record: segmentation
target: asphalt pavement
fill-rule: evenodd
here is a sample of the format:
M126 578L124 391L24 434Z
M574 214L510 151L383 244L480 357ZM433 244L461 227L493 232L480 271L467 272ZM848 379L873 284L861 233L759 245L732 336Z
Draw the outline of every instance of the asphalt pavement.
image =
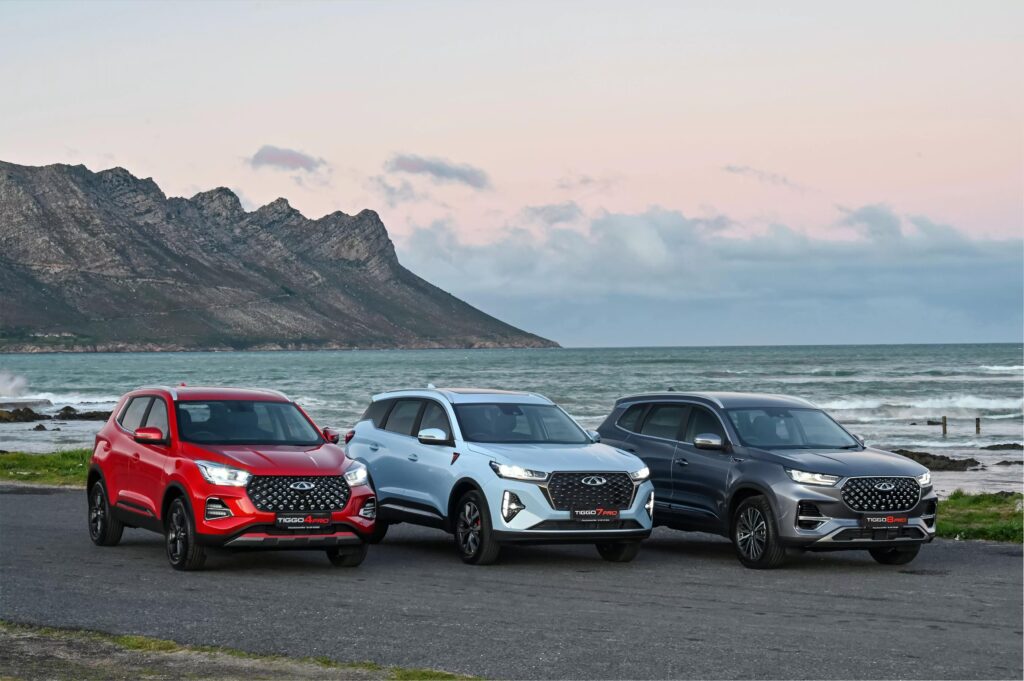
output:
M334 569L321 552L217 553L202 572L180 573L168 567L159 535L128 529L119 547L98 548L87 539L85 493L0 486L0 618L16 622L146 635L192 644L228 646L259 653L330 657L340 661L365 661L501 678L1003 678L1022 679L1022 551L1019 545L939 540L925 547L916 561L906 566L879 566L865 552L802 555L776 571L751 571L740 566L724 539L657 529L632 564L603 562L593 546L508 547L495 567L462 565L445 533L406 525L396 526L358 569Z

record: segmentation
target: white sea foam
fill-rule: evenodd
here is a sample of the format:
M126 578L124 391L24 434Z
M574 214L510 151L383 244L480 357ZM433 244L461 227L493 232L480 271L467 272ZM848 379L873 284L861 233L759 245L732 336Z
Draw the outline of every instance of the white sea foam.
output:
M0 397L20 397L22 393L27 385L27 380L23 377L7 371L0 371Z
M925 410L953 409L988 410L1024 410L1024 399L1012 398L988 398L971 395L952 395L943 397L925 398L895 397L883 398L864 398L842 399L824 402L819 405L826 410L871 410L885 408L907 408Z
M120 395L98 395L78 393L67 393L40 392L21 395L20 398L28 400L47 400L57 407L68 406L76 407L85 406L115 405L120 398Z
M1024 372L1024 365L981 365L979 368L983 371L994 373L1020 373Z

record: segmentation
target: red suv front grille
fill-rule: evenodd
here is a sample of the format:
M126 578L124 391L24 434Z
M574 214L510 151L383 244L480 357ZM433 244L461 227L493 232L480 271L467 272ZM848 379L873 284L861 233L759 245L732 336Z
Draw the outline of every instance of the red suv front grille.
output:
M258 510L268 512L317 511L336 511L344 508L350 496L350 489L342 476L253 476L249 482L246 489L248 495Z

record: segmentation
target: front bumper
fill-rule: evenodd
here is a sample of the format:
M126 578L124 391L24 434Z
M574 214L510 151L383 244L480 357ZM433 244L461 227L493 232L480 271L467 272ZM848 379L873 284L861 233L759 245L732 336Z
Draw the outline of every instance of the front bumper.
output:
M573 519L571 511L555 510L540 484L533 483L496 477L484 487L494 534L500 543L583 543L640 540L650 536L652 519L645 507L654 491L653 483L646 481L636 486L629 508L619 509L618 519L608 521L578 521ZM502 501L505 491L515 494L524 507L509 521L502 515Z
M822 487L793 483L773 486L776 497L780 540L787 546L816 551L856 549L887 548L927 543L935 538L937 497L932 486L923 488L918 503L906 512L861 512L853 510L842 500L841 489L845 480L839 482L836 487ZM870 528L862 526L862 517L883 515L907 516L907 522L902 525ZM817 509L818 515L807 514L808 504Z
M329 523L309 528L287 529L275 527L276 513L257 510L244 489L204 484L192 486L191 501L198 543L207 546L217 546L233 548L286 549L319 549L362 544L375 527L375 518L359 515L367 504L375 505L375 494L369 486L354 487L344 508L331 512ZM224 517L209 517L207 512L211 502L218 508L225 507L231 515Z

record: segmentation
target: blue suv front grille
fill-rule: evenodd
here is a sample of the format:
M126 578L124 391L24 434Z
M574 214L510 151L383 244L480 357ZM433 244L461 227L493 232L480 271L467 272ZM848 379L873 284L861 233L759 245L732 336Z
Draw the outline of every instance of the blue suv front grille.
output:
M557 472L552 474L547 484L548 495L554 509L558 510L591 509L600 507L619 509L628 509L633 501L634 485L628 474L619 473ZM604 480L599 484L593 484L599 480Z

